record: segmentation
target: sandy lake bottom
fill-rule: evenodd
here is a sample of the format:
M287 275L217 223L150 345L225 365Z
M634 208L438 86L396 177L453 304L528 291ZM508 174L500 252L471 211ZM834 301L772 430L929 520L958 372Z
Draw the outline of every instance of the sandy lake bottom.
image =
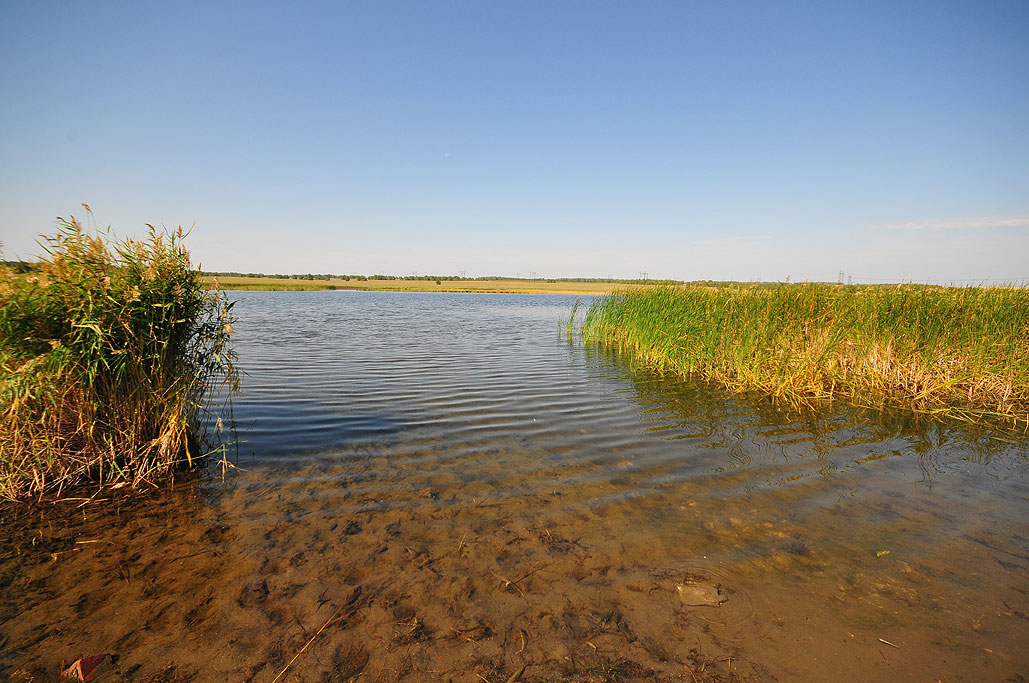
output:
M108 502L72 500L4 513L0 543L0 678L57 681L61 667L86 654L115 654L97 681L490 681L1023 681L1029 674L1029 446L1016 435L892 418L861 410L792 414L756 397L738 397L631 369L615 358L568 343L558 330L574 299L557 296L246 292L237 332L241 364L249 373L236 406L240 452L224 481L212 470L133 500L107 491Z

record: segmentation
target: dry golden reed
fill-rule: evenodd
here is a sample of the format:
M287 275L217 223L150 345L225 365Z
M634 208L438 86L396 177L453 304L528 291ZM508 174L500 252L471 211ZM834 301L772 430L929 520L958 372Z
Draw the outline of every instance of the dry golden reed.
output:
M172 232L150 228L144 240L115 240L108 232L87 231L75 218L59 219L57 233L39 240L45 252L34 273L17 275L5 269L0 275L0 498L17 499L85 481L142 483L204 456L213 387L224 397L239 388L230 347L232 305L222 292L208 291L191 265L182 229Z

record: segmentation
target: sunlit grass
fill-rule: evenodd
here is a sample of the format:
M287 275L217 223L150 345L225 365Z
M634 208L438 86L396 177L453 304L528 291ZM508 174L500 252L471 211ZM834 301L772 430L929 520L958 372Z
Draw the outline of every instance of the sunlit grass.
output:
M586 342L610 347L658 370L715 381L734 391L760 391L790 402L809 404L834 399L875 407L889 406L968 420L1000 420L1024 431L1029 425L1029 289L1012 287L941 287L914 285L844 286L809 284L766 286L741 284L725 287L691 285L635 291L597 299L581 321L581 336Z
M161 476L181 464L191 464L204 454L204 429L212 383L223 382L231 394L239 382L228 343L232 330L232 305L221 292L208 291L190 264L181 229L173 234L151 228L145 241L114 241L106 234L88 232L73 218L60 221L58 233L39 242L46 252L35 276L17 276L5 269L0 274L0 498L14 499L83 481L140 483Z

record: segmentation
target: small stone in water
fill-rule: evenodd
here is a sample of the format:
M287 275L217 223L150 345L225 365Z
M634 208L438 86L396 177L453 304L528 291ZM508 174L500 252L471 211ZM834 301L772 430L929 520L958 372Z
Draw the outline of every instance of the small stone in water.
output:
M711 585L699 584L676 584L676 590L683 604L689 606L717 606L728 601L728 596L723 595L717 587Z

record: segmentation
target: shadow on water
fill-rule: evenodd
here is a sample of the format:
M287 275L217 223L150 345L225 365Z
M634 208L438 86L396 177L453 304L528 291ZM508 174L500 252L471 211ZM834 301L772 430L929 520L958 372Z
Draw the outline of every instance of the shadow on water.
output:
M791 412L756 396L737 396L630 368L613 357L552 339L555 321L571 307L568 298L318 294L253 296L239 329L242 361L251 372L238 405L240 458L224 485L216 476L189 480L137 502L68 502L4 516L0 575L0 676L48 681L63 660L100 652L118 653L117 679L134 681L186 680L300 680L738 680L851 680L1004 679L1027 670L1029 553L1025 515L1028 474L1025 441L992 432L849 409ZM284 315L303 318L298 330L280 330Z
M280 407L252 405L249 419L235 422L236 433L244 436L237 450L248 460L292 460L314 457L328 449L344 448L352 444L371 442L390 443L406 428L404 422L394 416L385 414L330 411L311 414L307 411L285 410ZM253 414L263 408L268 410L258 415ZM256 450L249 444L260 444Z

